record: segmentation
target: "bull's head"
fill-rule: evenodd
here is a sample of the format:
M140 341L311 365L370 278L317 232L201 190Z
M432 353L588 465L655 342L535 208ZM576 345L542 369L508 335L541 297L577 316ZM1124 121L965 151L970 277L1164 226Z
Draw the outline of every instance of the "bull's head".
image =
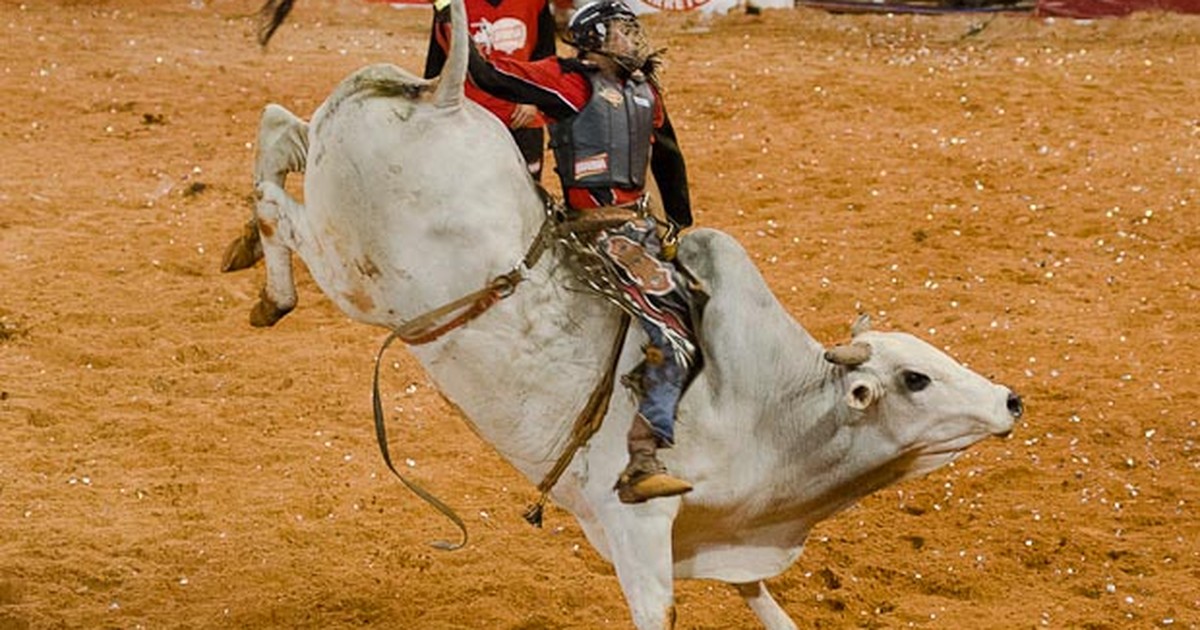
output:
M1021 398L1006 387L994 383L964 366L933 346L908 334L871 331L868 317L862 316L853 324L851 343L833 347L826 351L825 360L843 368L844 399L851 421L876 433L878 446L896 450L896 455L908 462L903 473L905 477L921 474L953 460L971 445L989 436L1007 436L1023 410Z

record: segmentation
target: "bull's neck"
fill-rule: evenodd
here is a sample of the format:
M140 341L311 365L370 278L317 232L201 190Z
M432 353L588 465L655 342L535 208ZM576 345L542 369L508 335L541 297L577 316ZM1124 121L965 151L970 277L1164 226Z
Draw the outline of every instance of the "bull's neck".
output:
M789 511L795 517L814 524L852 505L864 497L904 477L904 455L888 436L879 430L879 424L870 409L866 417L851 410L843 401L846 395L841 368L826 364L819 392L814 395L814 404L808 417L798 421L798 430L793 436L791 453L785 477L790 483L788 494L792 499Z

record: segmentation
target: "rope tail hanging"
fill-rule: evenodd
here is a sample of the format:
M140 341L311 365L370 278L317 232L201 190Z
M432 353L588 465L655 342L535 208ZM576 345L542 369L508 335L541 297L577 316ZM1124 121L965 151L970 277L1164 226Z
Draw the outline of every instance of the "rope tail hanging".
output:
M539 496L536 502L528 507L524 513L525 520L535 527L542 527L544 507L550 492L574 457L577 450L589 440L601 426L603 420L607 413L613 390L620 354L631 320L630 316L623 312L621 318L618 331L612 344L609 361L603 377L591 394L587 403L576 418L570 440L552 468L538 485Z
M384 353L391 343L401 335L397 332L392 332L383 343L376 357L374 371L373 394L372 400L377 441L387 467L409 490L442 513L458 527L462 539L457 543L440 540L430 543L434 548L451 551L463 548L468 543L468 534L464 523L454 510L427 491L398 472L391 459L389 451L379 385L380 365Z
M535 237L520 266L495 278L483 288L425 313L395 328L384 341L375 359L372 399L376 438L383 458L389 470L412 492L443 514L457 526L462 538L457 544L439 540L430 544L436 548L447 550L461 549L467 544L468 534L464 523L454 510L418 485L399 473L390 456L379 384L381 361L384 353L394 340L399 339L410 345L429 343L477 318L501 300L511 295L524 279L522 268L529 269L534 266L553 237L556 223L546 219ZM550 197L543 192L543 201L548 218L554 210ZM264 6L264 12L277 0L272 0ZM611 392L611 374L608 387Z

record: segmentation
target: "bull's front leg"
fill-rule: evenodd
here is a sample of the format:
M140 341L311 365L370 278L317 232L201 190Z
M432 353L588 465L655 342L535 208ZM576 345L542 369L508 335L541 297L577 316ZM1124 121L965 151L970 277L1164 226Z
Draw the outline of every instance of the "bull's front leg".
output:
M272 104L265 107L260 123L254 174L256 204L253 218L244 226L243 231L227 248L222 265L222 271L235 271L253 266L261 257L265 260L267 278L258 303L252 309L250 320L254 327L272 326L296 306L297 296L292 269L291 254L295 241L291 218L303 211L303 206L294 200L284 188L288 173L304 171L307 157L307 123L282 107Z
M675 627L676 617L673 588L674 582L672 543L672 527L681 502L678 497L662 498L634 506L618 503L614 497L602 511L609 552L634 623L639 630L669 630Z
M735 588L763 625L768 630L797 630L797 626L779 604L774 600L763 581L733 584Z

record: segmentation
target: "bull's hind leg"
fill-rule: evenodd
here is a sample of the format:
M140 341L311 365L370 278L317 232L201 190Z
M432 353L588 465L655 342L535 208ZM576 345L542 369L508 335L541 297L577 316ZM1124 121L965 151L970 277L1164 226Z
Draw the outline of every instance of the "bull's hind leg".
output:
M221 266L221 272L232 272L252 267L263 256L261 242L256 218L252 218L244 224L242 233L229 244L224 254Z
M797 630L797 626L773 598L762 581L756 582L733 584L744 600L761 622L766 630Z
M254 174L256 203L254 216L245 226L242 234L233 241L226 251L222 266L223 271L234 271L252 266L260 257L266 261L266 283L250 316L251 324L257 327L272 326L296 306L297 298L292 269L291 253L295 244L295 235L291 218L304 210L284 189L288 173L304 171L307 157L307 123L282 107L272 104L265 108L260 123Z

